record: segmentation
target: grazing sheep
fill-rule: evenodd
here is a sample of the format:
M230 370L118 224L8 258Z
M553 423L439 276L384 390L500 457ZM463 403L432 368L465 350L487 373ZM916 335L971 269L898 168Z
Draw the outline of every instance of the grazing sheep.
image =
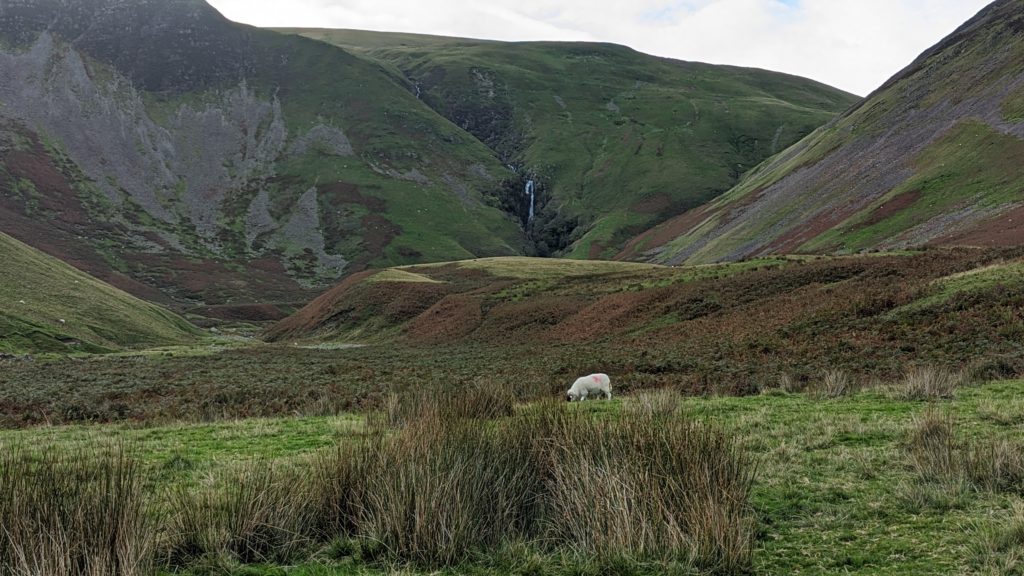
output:
M610 378L605 374L591 374L593 375L578 378L567 392L567 401L585 401L589 395L595 395L604 394L605 398L609 400L612 398L610 383Z

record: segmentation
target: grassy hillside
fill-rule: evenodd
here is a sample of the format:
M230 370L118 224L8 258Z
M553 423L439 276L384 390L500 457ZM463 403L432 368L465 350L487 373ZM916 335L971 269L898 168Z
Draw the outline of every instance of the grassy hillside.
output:
M342 276L366 267L522 253L526 239L513 219L486 202L508 172L487 147L416 99L388 69L324 43L231 23L203 1L98 0L76 3L31 0L0 9L0 75L11 78L0 89L0 211L10 234L139 295L185 305L304 301Z
M1020 223L1024 174L1019 164L1024 155L1024 122L1020 113L1024 83L1024 1L999 0L925 54L855 108L750 173L739 186L721 197L633 240L625 257L640 254L662 263L718 261L773 253L825 253L897 248L927 244L954 245L1015 246L1024 240Z
M198 337L198 330L183 319L155 305L144 302L97 280L0 232L0 261L4 262L5 272L0 279L0 352L41 352L100 351L120 348L190 343Z
M355 51L393 70L421 100L489 146L504 163L516 167L516 176L505 181L501 197L502 205L526 223L528 210L524 184L532 178L538 183L540 208L536 220L528 226L538 254L564 254L577 258L610 257L617 253L628 238L666 219L718 196L737 182L740 175L774 153L779 152L857 101L856 97L805 79L757 70L674 61L645 55L621 46L578 43L509 43L344 30L287 30Z

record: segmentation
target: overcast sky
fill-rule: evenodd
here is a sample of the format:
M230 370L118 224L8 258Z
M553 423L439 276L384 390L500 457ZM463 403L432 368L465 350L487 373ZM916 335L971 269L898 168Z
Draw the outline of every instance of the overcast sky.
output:
M506 40L582 40L620 43L651 54L696 61L759 67L809 77L864 96L987 5L989 0L290 0L207 0L232 20L263 26L346 28L409 32Z

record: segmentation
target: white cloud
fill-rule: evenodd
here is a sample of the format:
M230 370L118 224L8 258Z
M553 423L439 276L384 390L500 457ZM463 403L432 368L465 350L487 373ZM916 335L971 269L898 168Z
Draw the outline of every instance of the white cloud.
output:
M643 52L686 60L759 67L809 77L862 95L871 91L986 5L986 0L479 0L208 0L231 19L261 26L293 26L400 31L504 40L579 40L613 42L628 45Z

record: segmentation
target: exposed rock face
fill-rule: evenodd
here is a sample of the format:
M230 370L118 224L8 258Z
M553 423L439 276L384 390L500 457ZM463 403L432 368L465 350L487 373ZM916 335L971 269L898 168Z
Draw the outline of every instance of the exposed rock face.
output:
M481 144L455 149L455 129L412 97L381 69L332 46L231 23L202 0L0 0L0 223L13 234L137 294L153 298L153 287L179 302L210 304L258 300L300 300L343 275L380 257L394 238L361 225L368 220L387 230L403 230L389 219L391 185L407 195L411 183L454 207L474 200L473 228L477 216L502 223L495 241L476 249L482 256L515 253L504 241L519 235L513 223L481 202L481 174L501 167ZM442 184L440 175L452 172L468 185L455 191ZM401 142L400 154L373 140L379 133ZM477 254L453 244L452 258ZM375 191L370 197L347 177ZM414 211L406 219L425 217ZM389 118L388 109L403 110Z
M217 231L217 217L226 191L244 186L248 181L273 175L273 162L281 152L288 137L278 102L261 100L243 84L218 94L218 102L198 109L184 105L171 116L166 127L157 125L149 116L140 93L121 77L111 72L104 83L97 76L104 71L100 65L88 66L81 55L45 31L24 53L0 53L0 102L4 103L3 113L33 126L62 144L64 151L114 205L130 199L152 217L168 224L180 224L182 216L190 221L201 238L212 241ZM181 216L174 211L179 202L187 208Z
M295 140L289 149L289 153L295 156L301 156L313 150L329 155L343 157L355 156L355 152L348 138L341 129L320 124L314 127L304 135Z

